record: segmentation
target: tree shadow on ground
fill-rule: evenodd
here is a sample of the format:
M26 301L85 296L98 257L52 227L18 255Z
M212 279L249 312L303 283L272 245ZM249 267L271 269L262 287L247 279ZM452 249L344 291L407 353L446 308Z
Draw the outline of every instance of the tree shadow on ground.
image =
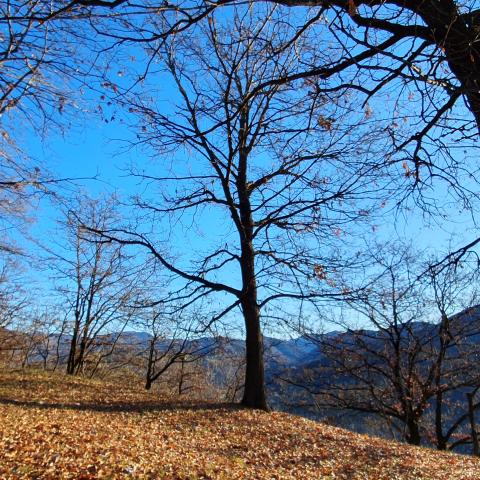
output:
M116 402L58 402L31 400L33 401L21 400L17 400L0 397L0 405L11 405L29 408L42 409L58 409L79 411L108 412L112 413L121 412L141 413L146 412L155 412L179 410L191 410L195 411L202 410L222 410L235 411L244 409L241 405L229 403L213 403L193 401L174 401L170 402L164 401Z

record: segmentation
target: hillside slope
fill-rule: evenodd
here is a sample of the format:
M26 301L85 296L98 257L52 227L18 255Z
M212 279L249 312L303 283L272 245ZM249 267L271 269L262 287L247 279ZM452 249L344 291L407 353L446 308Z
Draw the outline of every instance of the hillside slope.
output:
M303 479L397 479L426 480L436 479L475 480L480 478L480 460L473 458L412 447L365 436L285 414L248 411L225 405L181 404L158 399L155 394L123 386L82 379L66 379L62 376L37 373L0 373L0 479L78 479L111 478L196 480L205 479Z

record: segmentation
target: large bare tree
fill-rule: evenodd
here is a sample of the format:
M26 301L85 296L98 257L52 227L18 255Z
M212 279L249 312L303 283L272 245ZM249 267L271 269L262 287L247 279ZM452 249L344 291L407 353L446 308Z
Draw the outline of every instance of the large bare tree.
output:
M480 120L478 28L480 21L479 9L476 0L428 0L421 3L407 0L276 0L275 3L298 11L299 17L308 11L316 23L323 26L317 31L320 41L329 38L335 43L339 56L312 62L305 58L303 70L293 73L298 78L335 79L337 89L355 89L363 93L365 101L388 89L395 96L402 95L403 85L408 85L425 96L424 101L416 103L416 115L423 118L415 137L408 140L414 143L422 141L434 127L441 125L444 120L453 121L452 108L463 99L473 121L474 135L478 135ZM187 3L131 2L127 0L89 2L77 0L51 14L80 11L92 14L108 8L115 9L122 22L108 29L102 22L96 24L97 34L111 38L117 44L135 42L162 42L169 36L183 31L204 20L214 9L236 7L237 1L197 2ZM159 21L153 26L143 21L155 8ZM286 73L283 78L265 79L266 82L288 82ZM463 128L469 129L467 120Z
M266 86L279 85L303 78L322 89L357 94L357 108L380 109L384 115L383 127L391 137L391 144L385 147L385 161L398 161L413 192L422 191L422 207L435 208L436 179L441 178L448 183L450 192L460 196L464 206L469 207L478 190L475 184L478 168L475 154L471 153L478 135L479 114L478 103L478 38L479 15L476 1L432 0L421 2L402 0L277 0L284 10L292 10L299 20L297 36L314 27L318 43L329 42L334 48L327 53L320 48L313 48L298 59L298 68L294 71L284 71L271 78L264 78L255 88L261 90ZM73 0L69 2L19 2L9 0L1 12L0 23L11 35L4 35L3 60L5 108L16 107L13 111L44 112L46 104L63 111L69 98L56 88L65 78L79 76L82 71L96 72L99 82L92 82L106 94L115 97L124 89L129 90L133 85L115 77L119 69L92 70L90 62L82 63L81 56L71 54L73 45L85 46L92 37L88 32L95 32L95 51L102 54L116 52L125 64L128 57L122 54L124 45L136 50L147 44L152 52L159 52L168 38L193 28L206 20L211 12L218 10L227 21L236 5L235 0L214 2L162 3L155 1L132 2L127 0ZM148 58L139 63L133 83L140 84L156 66ZM405 121L410 125L409 129L397 128Z
M81 103L79 92L88 70L90 83L94 75L95 55L85 56L88 49L88 26L85 20L82 28L76 28L71 18L51 15L62 2L23 1L7 0L0 5L0 227L2 235L0 250L19 251L18 244L14 239L35 216L33 212L39 198L53 191L62 181L49 171L49 167L41 164L29 144L44 140L47 132L64 131L71 127L73 115L77 118L87 109ZM79 22L83 20L78 11L75 16Z
M154 169L132 171L152 187L136 200L136 210L143 224L138 228L93 229L107 239L146 247L161 265L185 281L170 298L188 305L212 297L210 306L217 306L210 323L229 317L239 308L243 318L246 337L246 371L243 403L251 407L266 408L261 321L278 325L300 312L308 302L314 305L330 295L341 295L331 278L335 270L352 262L355 254L341 256L336 249L347 241L350 225L366 223L403 179L397 170L383 182L389 166L381 160L382 136L365 124L360 133L354 128L369 116L363 111L355 112L347 98L303 80L257 88L266 81L299 70L299 59L315 50L318 40L306 34L300 36L292 18L277 7L257 10L238 7L230 18L211 16L208 21L186 35L173 38L152 54L151 62L165 71L154 78L172 85L172 103L158 109L156 93L149 102L147 94L129 98L128 109L137 114L140 121L139 144L148 146L160 163L159 174ZM175 257L167 254L144 224L149 215L156 229L173 225L178 228L171 234L171 243L181 238L183 251ZM190 240L195 243L194 251L184 251Z
M320 43L327 39L335 45L336 55L305 55L300 61L302 67L295 72L286 72L263 82L285 83L294 78L307 78L343 91L355 90L363 95L362 102L385 102L387 95L393 99L388 105L391 124L407 116L414 126L411 136L399 136L393 126L390 130L397 150L405 151L410 170L418 174L422 170L422 180L438 168L442 171L441 156L432 159L432 138L446 152L445 136L452 140L477 138L479 123L479 57L478 44L479 10L476 1L431 0L420 3L406 0L278 0L274 3L293 10L298 17L303 19L303 28L316 24L316 34ZM107 39L98 50L106 51L120 50L123 45L151 45L153 50L158 50L165 39L191 28L205 20L212 11L222 9L227 19L236 0L214 2L162 3L154 1L132 2L127 0L52 2L46 5L41 2L18 2L9 0L2 12L0 21L12 35L5 36L4 63L8 68L13 60L14 82L10 77L5 80L4 96L11 97L5 105L18 104L18 98L40 91L36 111L44 111L48 90L39 88L43 83L29 81L42 70L56 72L57 82L66 66L72 66L72 62L62 63L66 47L75 42L82 45L89 36L79 36L82 29L68 28L72 24L82 25L84 31L93 30L99 39ZM148 60L140 69L137 81L141 81L153 66ZM25 63L26 54L34 51L33 59ZM405 112L401 107L408 99L410 105ZM102 84L108 89L115 85L108 81ZM58 42L55 36L61 32L63 42Z

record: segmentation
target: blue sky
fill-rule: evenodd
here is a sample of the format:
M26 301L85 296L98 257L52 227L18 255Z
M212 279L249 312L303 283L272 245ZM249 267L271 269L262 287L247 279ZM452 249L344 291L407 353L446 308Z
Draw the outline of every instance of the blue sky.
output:
M131 137L132 133L127 127L113 123L106 124L98 119L90 121L89 126L63 135L51 134L44 143L36 145L32 150L33 155L52 170L57 177L87 178L97 176L96 180L79 180L78 184L83 186L85 190L94 196L116 191L123 197L133 194L137 191L137 180L127 177L124 169L133 159L140 164L151 161L141 149L125 151L123 143L117 140ZM434 251L446 251L451 234L455 234L454 247L470 239L474 233L469 231L471 224L459 216L452 215L448 222L442 221L442 226L433 224L429 227L419 211L399 213L396 219L392 218L380 225L376 233L379 239L391 239L397 236L411 240L416 248ZM32 233L38 238L48 238L56 229L54 221L58 214L55 205L43 201L40 209L41 213L32 229ZM194 251L204 247L205 238L188 236L188 246L182 243L182 248ZM42 274L36 280L44 285L42 289L48 290L50 285ZM339 328L335 325L325 326L326 330ZM277 331L277 335L283 336L285 332ZM207 226L206 231L210 230L212 226ZM232 335L241 336L231 331ZM276 333L270 330L269 335Z
M129 151L120 139L135 139L135 133L119 120L127 119L129 115L118 113L116 120L107 123L96 113L83 114L78 108L78 122L71 129L67 128L63 134L51 130L44 139L40 139L35 132L27 128L17 139L20 145L24 145L33 158L47 167L58 178L80 178L97 177L97 180L79 180L78 184L83 186L86 191L95 196L108 192L117 192L122 197L127 197L138 190L138 181L127 177L124 168L133 161L148 168L152 164L146 150L135 148ZM418 249L445 250L450 236L455 235L455 244L469 240L475 232L470 230L472 225L463 214L459 214L457 206L452 206L447 218L440 221L441 226L433 224L429 226L419 210L404 211L395 218L391 216L383 220L376 233L380 239L389 239L397 235L412 240ZM58 213L56 206L43 201L39 211L41 212L32 231L38 237L48 238L54 228L54 220ZM178 243L183 239L182 247L186 250L195 251L205 247L206 237L192 235L184 236L180 230L172 238ZM162 105L173 96L168 81L156 81L160 87L156 94ZM210 223L203 227L207 235L209 230L215 231L215 219L211 218ZM445 193L438 189L435 194L440 200ZM91 93L91 100L100 104L100 99ZM157 161L156 168L161 164ZM73 117L77 116L74 111Z

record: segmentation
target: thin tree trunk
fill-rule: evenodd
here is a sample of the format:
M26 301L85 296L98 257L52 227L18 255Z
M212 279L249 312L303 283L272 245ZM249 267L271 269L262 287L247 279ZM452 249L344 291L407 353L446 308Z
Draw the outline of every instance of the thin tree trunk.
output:
M85 356L87 340L85 330L84 331L80 344L80 347L77 355L75 369L75 373L78 374L83 370L83 368L85 360ZM85 329L89 327L86 326Z
M152 382L153 373L155 361L154 358L155 349L155 345L157 338L155 334L150 341L148 361L147 363L146 380L145 389L148 390L151 388Z
M77 322L76 320L75 328L72 336L69 353L67 365L67 374L72 375L75 373L75 364L76 350L78 335L78 327Z
M183 385L185 380L184 375L185 375L184 368L184 362L183 360L181 361L180 374L178 386L178 396L181 396L183 392Z
M436 397L435 414L435 424L437 447L438 450L446 450L447 446L447 442L443 434L443 421L442 417L443 397L443 392L438 392Z
M474 393L467 393L469 422L471 430L473 455L480 456L480 448L479 441L476 424L475 419L475 411L473 401Z

